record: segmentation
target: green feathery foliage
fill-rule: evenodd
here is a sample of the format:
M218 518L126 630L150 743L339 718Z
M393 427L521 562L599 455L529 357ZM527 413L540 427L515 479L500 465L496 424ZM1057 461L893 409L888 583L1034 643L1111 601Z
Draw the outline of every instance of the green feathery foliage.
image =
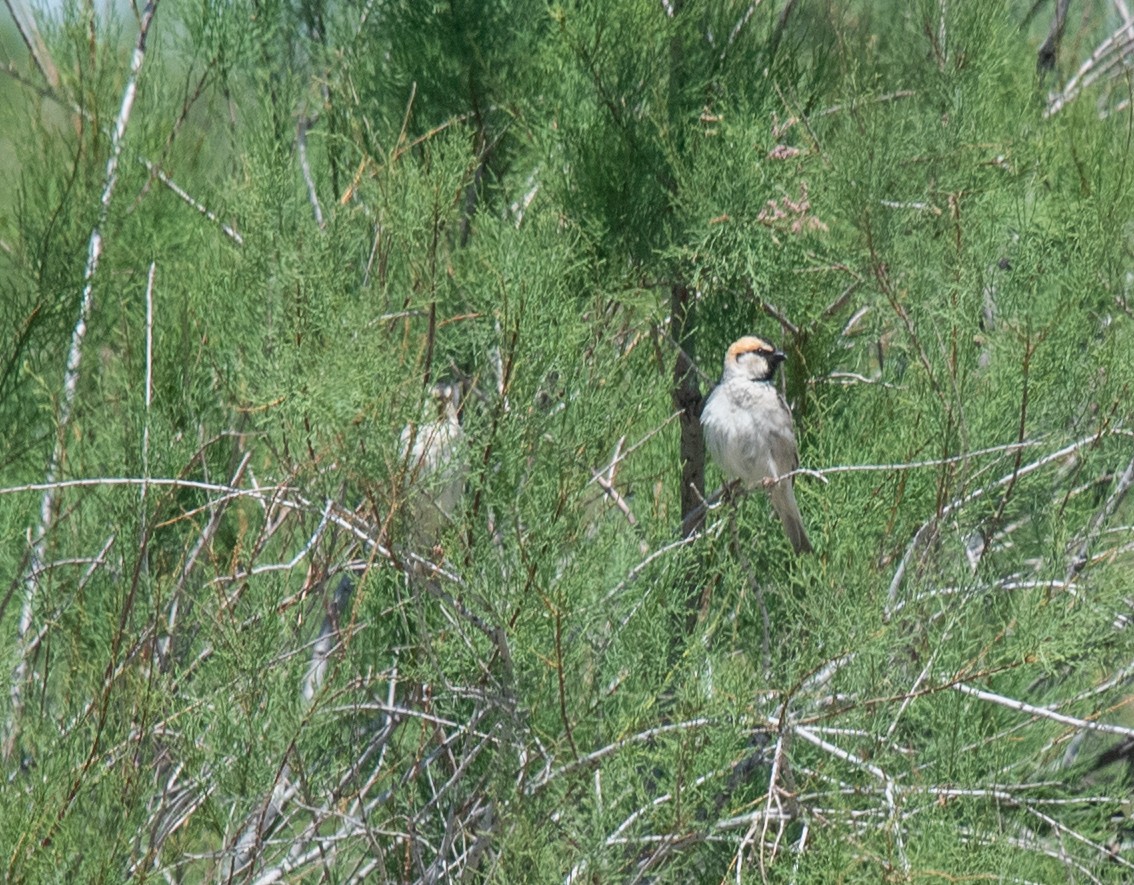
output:
M0 562L9 583L0 608L7 690L0 708L0 864L8 881L857 881L947 879L1128 881L1132 741L1130 608L1131 362L1131 93L1118 58L1127 39L1109 4L1087 4L1063 30L1055 71L1036 71L1037 53L1053 24L1027 3L851 3L622 0L606 3L157 4L153 17L99 18L85 6L16 20L28 44L41 40L59 82L22 56L5 83L0 225ZM688 364L695 393L708 394L730 341L758 333L786 351L781 387L793 410L803 469L793 479L815 555L794 558L764 494L711 497L722 476L680 432L699 406L675 380ZM701 521L682 510L682 467L708 476Z

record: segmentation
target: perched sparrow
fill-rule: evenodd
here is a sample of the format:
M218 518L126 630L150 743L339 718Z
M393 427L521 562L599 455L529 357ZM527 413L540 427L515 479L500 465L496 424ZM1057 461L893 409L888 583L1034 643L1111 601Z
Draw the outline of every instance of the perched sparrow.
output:
M798 453L790 410L771 380L786 355L762 339L750 336L740 338L729 347L725 357L721 381L712 391L703 408L701 420L708 449L728 480L739 479L748 490L760 485L769 489L771 502L797 555L813 551L802 522L791 479L775 482L782 476L798 467Z
M459 389L456 385L440 383L431 387L430 396L424 405L422 421L409 423L402 431L400 439L400 457L405 465L407 486L412 490L410 500L414 534L421 543L430 545L436 543L444 526L453 516L464 493L466 467L463 460L464 435L458 419Z

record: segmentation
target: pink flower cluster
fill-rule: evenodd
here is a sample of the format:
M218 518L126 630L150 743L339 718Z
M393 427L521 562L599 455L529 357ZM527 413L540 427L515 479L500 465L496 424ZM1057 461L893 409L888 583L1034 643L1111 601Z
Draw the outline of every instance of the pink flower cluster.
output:
M804 232L824 232L828 230L828 226L813 214L808 195L806 182L801 182L799 199L795 200L785 196L778 200L768 200L757 216L758 221L770 227L796 234Z
M784 144L777 144L768 154L768 158L774 160L785 160L792 159L801 155L802 151L796 147Z

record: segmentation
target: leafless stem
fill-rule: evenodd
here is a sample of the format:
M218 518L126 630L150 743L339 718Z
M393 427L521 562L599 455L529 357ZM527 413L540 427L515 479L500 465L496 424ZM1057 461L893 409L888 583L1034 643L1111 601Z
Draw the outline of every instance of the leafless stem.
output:
M33 15L23 0L4 0L21 36L31 55L36 67L52 90L58 90L60 83L60 76L52 58L43 40Z
M1101 532L1103 527L1110 519L1126 496L1134 480L1134 460L1130 461L1116 485L1114 490L1100 510L1095 514L1070 559L1065 579L1070 582L1087 563L1091 545Z
M1102 436L1115 435L1130 435L1130 431L1123 428L1111 428L1077 440L1028 464L1016 467L1009 473L990 484L979 487L943 505L938 516L923 523L907 547L895 571L888 592L887 619L893 614L897 600L897 594L910 561L934 526L948 515L989 493L1053 463L1061 460L1086 446L1095 444ZM1017 448L1022 445L1035 446L1038 442L1032 441L997 448L1005 451ZM968 457L989 452L994 450L983 450ZM946 463L954 459L941 459Z
M1123 23L1107 38L1099 44L1088 59L1084 61L1069 79L1062 90L1049 99L1045 115L1051 116L1059 112L1078 96L1086 88L1104 78L1115 74L1119 71L1124 60L1134 49L1134 23L1125 17Z
M527 787L526 792L530 795L537 793L554 780L582 767L590 765L631 745L650 741L663 734L676 731L685 731L703 728L711 724L713 720L705 717L700 717L680 722L664 724L630 735L584 755L536 778Z
M311 121L305 116L301 116L297 126L297 135L296 140L299 163L307 190L309 203L311 204L314 219L317 225L321 229L325 227L325 222L313 176L308 162L306 136Z
M960 693L988 702L994 703L1019 712L1046 719L1079 729L1128 737L1134 737L1134 728L1091 721L1065 715L1044 707L1040 707L1018 700L991 692L975 688L963 683L956 683L952 687Z
M1045 41L1038 51L1037 56L1037 69L1042 72L1053 70L1057 60L1060 44L1065 28L1068 9L1070 0L1056 0L1056 9L1051 28Z
M221 221L217 215L187 192L155 164L149 160L144 158L138 159L156 179L184 202L220 228L223 233L239 245L245 245L242 235L230 225Z
M32 534L32 548L24 582L24 595L18 623L16 663L10 678L10 709L5 724L3 742L0 753L5 759L10 758L17 737L23 706L23 690L28 677L27 641L32 625L39 587L37 574L46 558L47 539L55 518L58 488L56 481L63 466L67 438L78 385L82 354L93 301L95 278L103 248L103 234L117 182L118 165L137 90L138 79L146 53L146 43L158 0L150 0L143 9L139 24L139 33L111 138L97 220L90 234L77 321L73 329L56 419L56 440L46 471L39 521Z

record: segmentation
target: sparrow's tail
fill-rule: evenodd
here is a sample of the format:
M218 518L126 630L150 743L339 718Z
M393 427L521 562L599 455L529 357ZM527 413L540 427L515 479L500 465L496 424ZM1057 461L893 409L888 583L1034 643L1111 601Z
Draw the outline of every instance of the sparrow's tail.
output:
M801 555L813 552L813 548L806 533L794 493L792 482L788 479L777 484L773 488L771 494L771 501L783 525L787 536L796 554Z

